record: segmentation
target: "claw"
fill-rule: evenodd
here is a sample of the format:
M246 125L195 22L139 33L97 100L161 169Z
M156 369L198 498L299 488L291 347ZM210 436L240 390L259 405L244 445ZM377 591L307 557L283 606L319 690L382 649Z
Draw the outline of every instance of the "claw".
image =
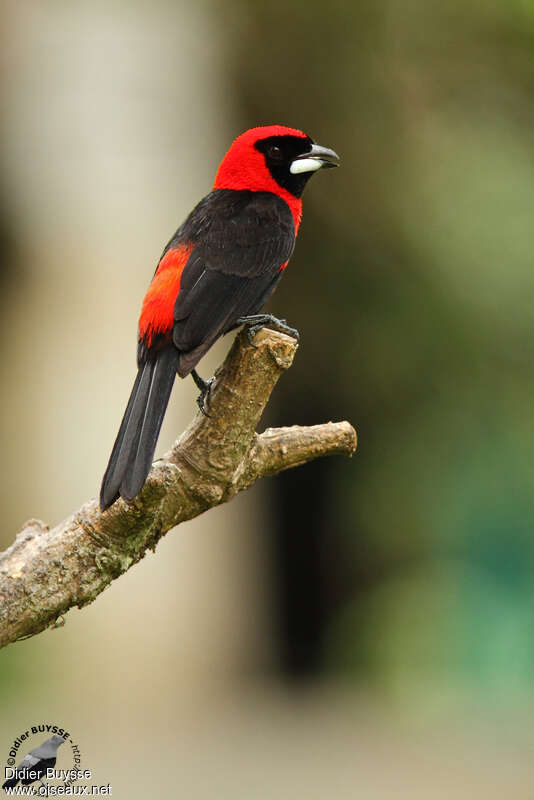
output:
M272 327L294 338L299 342L300 336L298 330L288 326L286 320L279 319L270 314L258 314L249 316L241 317L236 320L237 324L243 324L248 326L247 336L250 344L255 347L253 340L258 331L267 326Z
M247 327L247 338L249 343L252 347L257 348L257 346L254 342L254 337L255 339L256 333L263 327L260 325L252 325Z
M211 416L206 410L206 399L208 398L211 387L215 379L214 376L206 381L199 376L197 372L193 368L191 374L195 383L200 390L200 393L196 402L202 414L207 417Z

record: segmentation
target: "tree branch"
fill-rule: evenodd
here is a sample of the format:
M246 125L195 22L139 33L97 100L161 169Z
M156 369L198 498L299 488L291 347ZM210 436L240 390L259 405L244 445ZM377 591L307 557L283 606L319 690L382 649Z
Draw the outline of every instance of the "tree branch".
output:
M352 455L356 448L356 434L349 422L329 423L308 427L269 429L259 436L254 432L271 393L281 373L291 366L297 347L295 340L277 331L263 329L256 336L254 346L250 346L245 332L238 335L223 365L218 371L209 396L209 418L199 414L166 455L154 464L144 489L131 504L120 500L102 514L96 500L91 500L52 530L36 519L26 522L12 546L0 555L0 647L58 624L57 620L73 606L82 607L91 602L114 580L140 560L148 549L154 549L160 538L176 525L228 500L260 478L304 463L320 456L336 454Z

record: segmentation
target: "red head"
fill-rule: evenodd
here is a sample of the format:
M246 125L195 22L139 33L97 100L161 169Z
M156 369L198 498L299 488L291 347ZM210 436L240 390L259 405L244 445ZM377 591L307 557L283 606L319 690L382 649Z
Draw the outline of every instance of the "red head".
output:
M300 221L301 211L301 202L300 198L307 181L314 171L325 166L336 166L333 160L338 158L334 151L316 145L311 138L299 130L280 125L271 125L249 129L234 140L220 166L216 176L213 188L271 192L277 194L287 202L292 211L297 229Z

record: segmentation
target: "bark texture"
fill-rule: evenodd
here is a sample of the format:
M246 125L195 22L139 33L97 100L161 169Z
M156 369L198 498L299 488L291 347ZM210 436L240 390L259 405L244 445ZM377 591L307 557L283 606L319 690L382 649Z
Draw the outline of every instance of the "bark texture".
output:
M82 607L91 602L114 580L140 560L148 549L154 549L160 538L176 525L228 500L263 476L271 475L321 456L337 454L352 455L356 448L356 433L348 422L328 423L307 427L298 426L266 430L262 435L254 433L261 414L280 375L291 366L297 345L295 340L277 331L263 329L256 336L252 347L244 331L238 335L223 365L218 371L209 396L209 418L198 414L168 453L154 464L142 492L131 504L120 500L104 513L100 512L97 500L93 499L52 529L39 520L28 520L12 544L0 557L0 647L61 623L62 617L72 606Z

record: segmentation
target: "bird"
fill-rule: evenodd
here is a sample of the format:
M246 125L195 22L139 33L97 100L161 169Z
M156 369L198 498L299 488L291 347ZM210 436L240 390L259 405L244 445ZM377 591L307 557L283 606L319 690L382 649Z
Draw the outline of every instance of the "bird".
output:
M24 785L28 785L38 780L42 783L42 775L46 774L48 769L55 766L57 758L57 749L67 740L59 735L55 734L40 745L29 752L18 765L15 770L15 775L4 782L2 786L4 790L15 787L19 781Z
M161 426L176 374L182 378L191 375L200 391L198 402L200 410L207 415L206 402L213 379L203 380L195 369L199 361L220 336L242 325L248 326L249 341L262 326L270 325L298 338L298 332L272 315L259 313L281 279L293 252L302 216L302 193L310 177L320 169L338 166L339 158L334 150L320 145L299 129L276 124L250 128L234 140L219 166L212 189L193 209L165 247L143 301L138 325L137 374L101 485L100 507L103 512L120 497L131 502L142 489L150 470Z

